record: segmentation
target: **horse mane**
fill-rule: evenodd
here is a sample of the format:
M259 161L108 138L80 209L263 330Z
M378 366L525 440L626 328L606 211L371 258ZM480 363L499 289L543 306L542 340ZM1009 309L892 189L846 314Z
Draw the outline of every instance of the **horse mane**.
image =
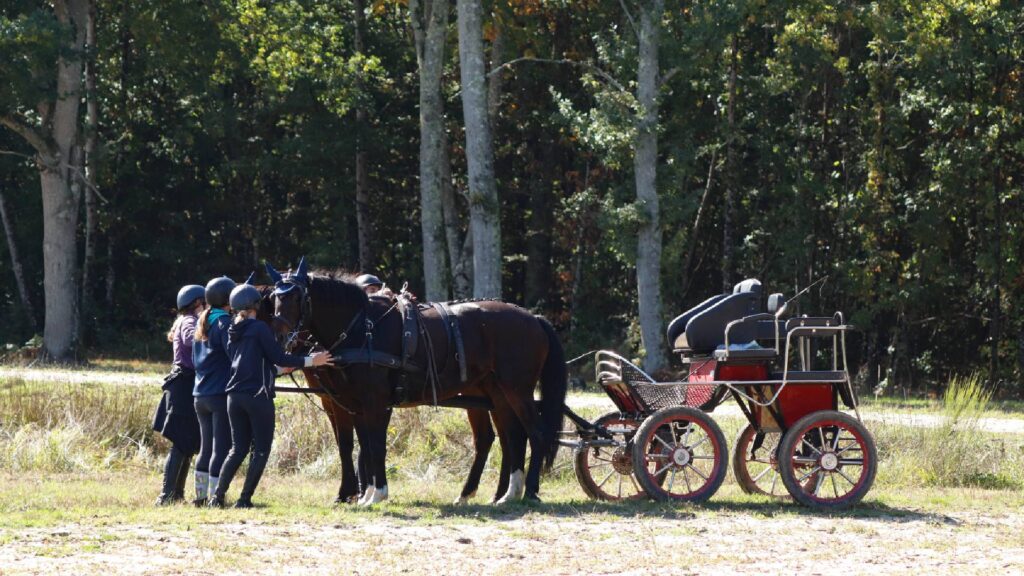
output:
M318 269L309 273L309 289L311 293L315 292L320 297L331 303L340 304L355 303L361 305L366 305L368 297L362 288L353 283L357 275L347 270L341 269L328 270Z

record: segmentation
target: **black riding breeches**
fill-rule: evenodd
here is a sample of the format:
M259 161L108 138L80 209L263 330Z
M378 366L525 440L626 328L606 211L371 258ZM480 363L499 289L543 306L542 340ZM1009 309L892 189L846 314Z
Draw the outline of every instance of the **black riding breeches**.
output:
M195 397L194 404L199 423L201 440L200 450L196 463L196 471L201 472L207 472L214 477L219 477L221 469L231 446L231 428L227 408L227 394Z
M252 395L248 393L229 393L227 399L227 409L230 422L232 441L232 447L222 467L216 495L221 498L225 495L232 479L245 456L251 450L251 455L244 485L239 500L249 500L254 492L264 471L272 446L275 424L275 410L273 400L265 394Z

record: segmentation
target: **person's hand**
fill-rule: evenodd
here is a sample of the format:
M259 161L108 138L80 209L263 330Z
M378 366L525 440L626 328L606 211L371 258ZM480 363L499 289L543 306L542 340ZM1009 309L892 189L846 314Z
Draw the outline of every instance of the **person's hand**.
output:
M317 353L312 356L312 366L317 367L332 364L332 358L330 352L326 351L322 351Z
M289 374L295 371L297 369L293 367L280 367L280 374L283 375Z

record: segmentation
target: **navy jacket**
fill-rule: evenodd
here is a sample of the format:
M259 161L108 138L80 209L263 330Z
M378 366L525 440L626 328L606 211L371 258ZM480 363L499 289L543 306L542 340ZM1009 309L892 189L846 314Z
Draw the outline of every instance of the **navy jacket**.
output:
M207 330L207 340L203 342L195 340L193 346L193 360L195 368L195 383L193 393L195 397L225 394L231 371L231 358L228 353L228 329L230 325L230 315L224 315L217 318Z
M271 399L275 396L274 383L277 373L276 366L302 368L305 364L305 357L287 354L274 338L268 325L260 320L252 318L231 325L228 331L228 348L231 359L231 375L226 388L228 393L247 393L253 395L266 392Z

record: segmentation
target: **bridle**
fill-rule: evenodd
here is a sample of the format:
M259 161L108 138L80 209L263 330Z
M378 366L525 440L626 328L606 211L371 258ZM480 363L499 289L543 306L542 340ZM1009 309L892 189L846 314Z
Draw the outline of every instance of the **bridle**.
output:
M281 315L275 314L275 318L284 323L288 329L288 333L285 343L285 349L290 351L294 345L300 342L317 346L322 346L324 350L333 354L338 347L347 340L355 327L363 320L367 342L372 341L374 329L388 314L396 308L398 300L375 321L369 318L368 307L368 302L354 315L335 341L329 346L323 346L308 329L306 338L300 339L305 319L312 314L311 303L306 282L291 273L278 282L274 292L275 296L279 296L293 290L299 290L300 306L299 316L294 325Z

